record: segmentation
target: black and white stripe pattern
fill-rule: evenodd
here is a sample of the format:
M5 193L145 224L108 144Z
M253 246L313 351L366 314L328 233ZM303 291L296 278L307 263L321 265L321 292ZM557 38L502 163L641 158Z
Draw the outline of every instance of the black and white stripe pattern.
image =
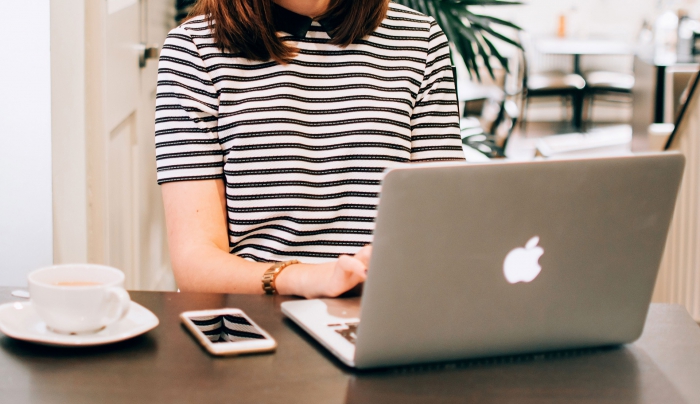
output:
M352 254L371 241L383 170L403 163L462 159L456 99L446 37L432 18L392 3L385 19L375 33L343 49L328 43L330 37L316 21L303 38L288 35L283 38L299 48L299 55L288 65L247 60L231 53L221 53L214 44L205 19L196 18L171 31L161 53L156 112L156 143L159 182L223 178L226 186L231 253L257 261L278 261L298 259L304 262L323 262L343 254Z
M223 342L232 342L245 341L265 338L245 317L236 314L195 317L190 319L197 328L212 342L220 343Z

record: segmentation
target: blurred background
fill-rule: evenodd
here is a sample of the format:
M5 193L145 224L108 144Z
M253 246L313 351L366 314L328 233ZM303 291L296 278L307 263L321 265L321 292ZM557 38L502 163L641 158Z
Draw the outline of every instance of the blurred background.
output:
M30 270L55 263L82 262L104 263L124 270L129 289L176 290L169 263L160 190L156 184L153 127L158 54L166 35L187 13L192 0L0 0L3 8L14 12L0 27L0 257L0 286L22 286ZM485 55L466 55L463 28L452 39L465 154L470 162L496 158L527 159L587 154L604 155L662 149L687 98L689 85L700 68L700 0L531 0L521 4L469 5L460 18L466 30L488 37L495 49L486 48ZM696 262L691 259L685 268L662 271L655 299L682 302L700 319L700 276ZM418 6L425 2L407 0L400 3ZM445 0L441 6L454 7L458 2Z

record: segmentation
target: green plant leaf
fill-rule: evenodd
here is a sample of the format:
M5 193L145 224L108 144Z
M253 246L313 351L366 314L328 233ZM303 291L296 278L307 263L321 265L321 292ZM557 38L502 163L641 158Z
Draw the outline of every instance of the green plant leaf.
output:
M517 25L507 21L494 17L486 15L474 14L469 11L466 12L471 15L479 18L485 21L491 22L508 27L518 30L522 30L522 28Z
M503 41L521 49L522 49L522 45L514 40L509 38L487 26L484 26L476 22L472 22L472 26L487 32L491 35Z
M489 55L477 37L478 33L468 29L462 24L455 24L463 37L462 39L467 39L467 43L462 46L467 47L471 49L476 48L476 52L473 52L474 56L477 52L482 58L484 65L492 78L495 78L494 72L489 59ZM480 78L478 66L475 56L471 64L471 68L475 69L476 76L479 80ZM453 12L450 16L452 20L456 20L459 21L459 15Z
M492 56L496 57L501 65L506 71L506 72L510 73L509 63L507 58L503 57L493 43L490 41L484 36L482 36L482 38L489 48Z
M392 0L397 3L404 5L424 14L432 16L441 28L464 62L471 77L481 81L478 59L481 58L486 69L491 77L494 77L494 68L491 57L495 58L502 67L508 71L508 60L501 55L489 36L522 49L519 43L494 29L495 25L517 30L523 30L518 26L508 21L487 15L473 13L468 7L473 6L510 6L524 4L520 1L500 0ZM449 57L453 57L452 52Z

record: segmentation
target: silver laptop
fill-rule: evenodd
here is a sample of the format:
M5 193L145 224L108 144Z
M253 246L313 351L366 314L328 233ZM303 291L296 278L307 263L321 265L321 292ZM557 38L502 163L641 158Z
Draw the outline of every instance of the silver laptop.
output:
M642 332L664 246L684 165L684 156L672 153L622 157L531 162L426 165L392 169L385 175L378 209L371 262L361 298L284 301L281 311L350 367L367 368L620 344L634 341Z

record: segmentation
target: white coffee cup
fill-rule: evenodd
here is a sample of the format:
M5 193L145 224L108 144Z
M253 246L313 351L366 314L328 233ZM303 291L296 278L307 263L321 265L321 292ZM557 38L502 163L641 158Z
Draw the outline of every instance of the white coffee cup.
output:
M124 275L120 270L107 266L91 264L68 264L47 267L31 272L28 276L29 289L32 306L51 331L61 333L74 334L95 332L123 318L128 312L130 305L130 296L123 287Z

